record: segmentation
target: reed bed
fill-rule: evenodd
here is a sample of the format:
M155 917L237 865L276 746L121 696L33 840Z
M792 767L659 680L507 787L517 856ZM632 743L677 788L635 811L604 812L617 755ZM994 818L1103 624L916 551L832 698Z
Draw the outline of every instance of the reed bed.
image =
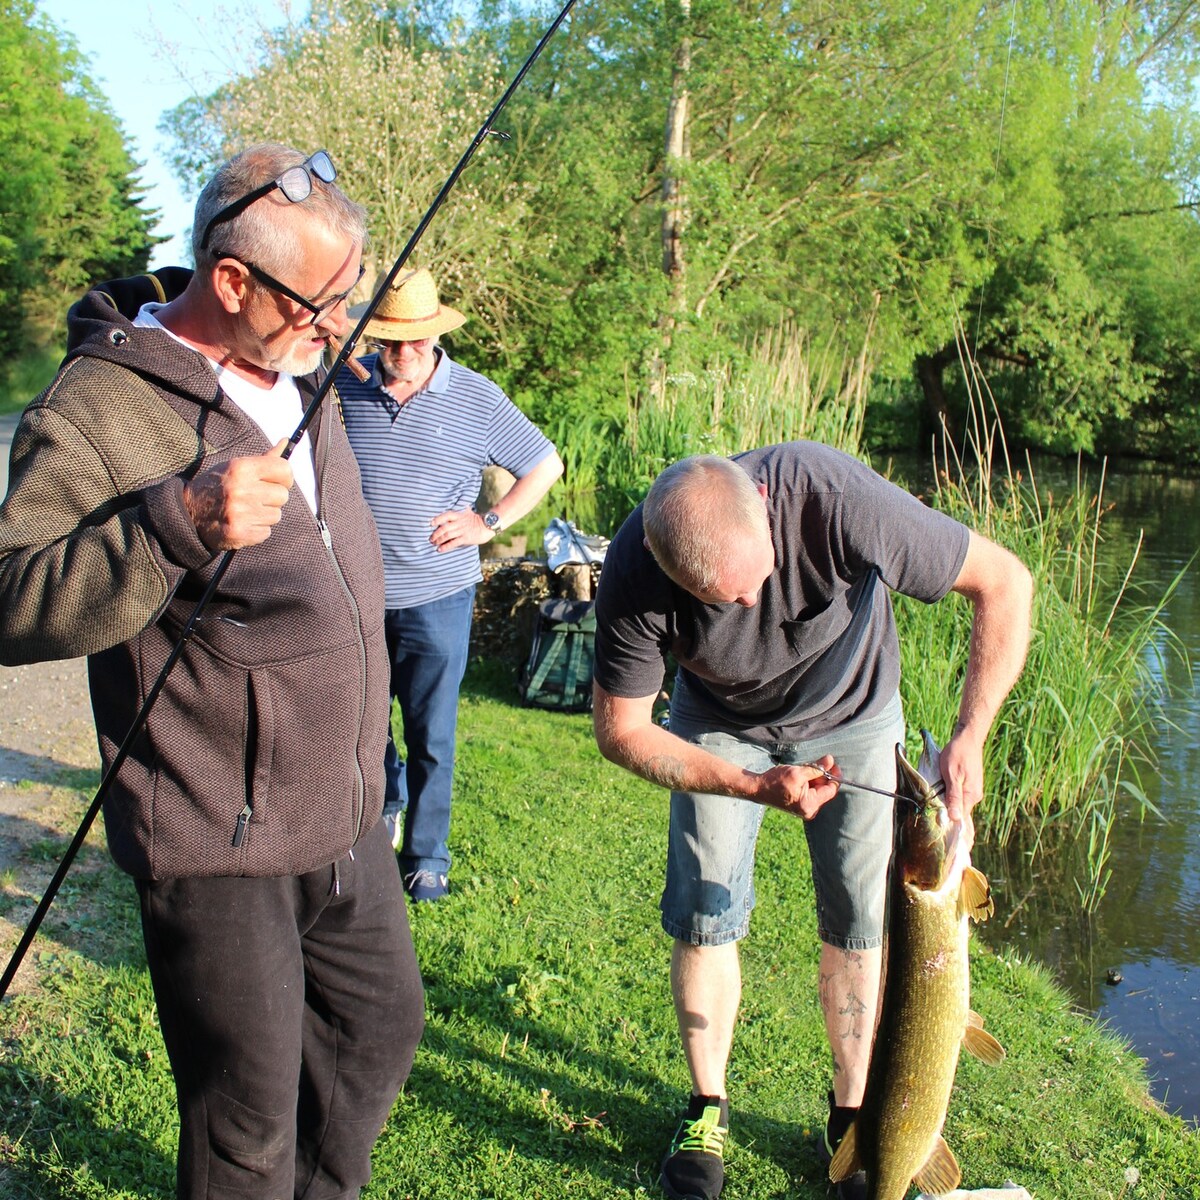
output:
M854 356L843 356L831 342L816 348L805 331L783 324L754 341L743 363L722 362L708 368L661 370L646 389L629 394L624 422L615 439L601 421L585 425L581 435L590 448L572 451L591 466L578 465L579 478L595 478L618 520L639 502L662 468L686 456L703 453L726 455L781 441L811 438L859 455L872 365L868 339Z
M984 382L972 370L973 398L963 452L941 451L932 503L1012 550L1027 564L1035 579L1033 631L1027 665L993 728L986 752L987 799L976 814L981 836L994 846L1017 846L1032 856L1070 841L1084 844L1086 868L1074 881L1084 912L1093 911L1109 880L1110 831L1122 810L1144 815L1152 808L1140 784L1140 773L1150 765L1149 736L1166 695L1162 657L1182 652L1162 616L1177 583L1149 603L1141 602L1134 585L1140 540L1127 564L1114 568L1105 553L1103 477L1093 490L1079 466L1074 489L1059 497L1040 488L1028 459L1023 472L1015 468ZM965 602L925 606L900 598L897 606L901 640L904 699L911 729L925 727L947 736L953 728L970 633L971 609Z

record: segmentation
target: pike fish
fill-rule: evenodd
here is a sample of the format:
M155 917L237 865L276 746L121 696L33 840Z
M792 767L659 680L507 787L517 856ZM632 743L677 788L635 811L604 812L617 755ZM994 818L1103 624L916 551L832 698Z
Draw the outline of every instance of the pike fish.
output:
M998 1064L1006 1053L969 1006L968 922L990 918L994 908L987 879L972 865L960 824L950 822L942 796L937 746L924 730L925 749L917 769L908 762L900 745L896 746L897 776L896 849L893 862L883 997L862 1106L830 1162L829 1177L835 1184L864 1169L867 1181L867 1200L903 1200L911 1183L934 1196L954 1190L962 1179L959 1164L941 1136L961 1046L985 1062Z

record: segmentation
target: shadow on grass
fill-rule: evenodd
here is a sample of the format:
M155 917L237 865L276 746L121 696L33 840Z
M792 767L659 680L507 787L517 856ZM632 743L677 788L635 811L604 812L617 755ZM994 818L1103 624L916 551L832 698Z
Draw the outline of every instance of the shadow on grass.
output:
M40 786L55 786L87 788L89 778L99 782L99 772L90 768L83 768L46 756L0 747L0 779L12 783L28 782Z
M656 1194L661 1162L687 1099L686 1092L635 1061L579 1045L581 1038L541 1020L516 1018L498 997L501 985L472 987L444 985L428 980L426 1033L405 1093L405 1103L448 1117L447 1129L458 1131L480 1174L488 1170L486 1146L479 1145L480 1132L501 1150L576 1178L587 1177L623 1196L643 1187ZM734 1097L728 1164L731 1180L739 1173L759 1175L767 1163L787 1177L779 1197L822 1197L828 1191L811 1132L825 1111L818 1097L799 1098L795 1123L755 1113L753 1091ZM402 1147L406 1141L405 1119L418 1120L418 1113L400 1108L386 1136ZM501 1053L484 1050L488 1044L505 1048ZM390 1181L383 1172L378 1179L386 1190ZM461 1160L458 1165L469 1172L472 1164ZM470 1037L462 1035L469 1015Z
M95 1108L84 1100L56 1094L46 1080L22 1081L20 1086L34 1089L40 1101L34 1117L27 1126L0 1135L0 1150L9 1159L15 1140L37 1147L38 1162L9 1162L0 1169L0 1194L8 1200L79 1200L80 1196L118 1195L135 1200L160 1200L175 1193L175 1162L144 1137L131 1129L98 1125ZM13 1099L7 1071L0 1068L0 1093L6 1110L12 1111L14 1104L28 1104L24 1098ZM97 1145L104 1147L101 1156L96 1153ZM94 1136L102 1127L102 1139Z
M483 700L490 700L520 708L524 706L521 701L518 689L519 667L511 662L496 658L474 658L469 662L461 689L461 695Z
M36 954L49 940L106 969L125 965L139 967L144 964L135 887L130 879L113 864L103 842L102 817L98 819L86 842L81 846L47 912L28 954ZM98 771L68 767L58 772L53 783L60 790L28 813L0 816L0 836L4 841L6 869L5 885L0 891L0 916L16 928L18 937L25 931L64 859L99 783Z

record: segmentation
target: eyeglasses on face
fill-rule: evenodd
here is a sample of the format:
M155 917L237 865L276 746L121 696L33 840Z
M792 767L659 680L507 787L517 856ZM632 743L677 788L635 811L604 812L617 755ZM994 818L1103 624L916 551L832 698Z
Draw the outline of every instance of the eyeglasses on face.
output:
M219 210L206 225L201 242L201 249L207 249L211 232L216 225L229 221L259 199L279 188L289 202L299 203L307 199L311 193L313 176L326 183L332 183L338 174L331 158L326 150L318 150L302 163L285 171L277 178L255 189Z
M315 325L325 316L332 312L339 304L346 302L365 272L365 267L360 266L354 285L345 291L318 303L304 297L270 275L255 264L248 261L214 251L215 256L219 259L228 258L244 267L255 280L307 310L312 315L306 325Z
M369 352L381 353L389 350L398 354L405 346L419 352L427 347L434 339L431 335L423 338L413 339L370 339L365 344Z

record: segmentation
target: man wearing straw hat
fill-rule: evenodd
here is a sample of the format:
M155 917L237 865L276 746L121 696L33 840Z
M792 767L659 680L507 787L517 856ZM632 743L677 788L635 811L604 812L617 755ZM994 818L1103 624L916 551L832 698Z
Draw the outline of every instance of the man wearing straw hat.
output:
M391 665L391 692L401 705L406 753L403 763L390 739L386 751L385 819L391 827L405 889L413 901L436 901L447 895L450 858L448 846L459 686L466 666L475 588L481 577L478 547L533 510L564 470L554 446L492 381L452 360L436 339L464 324L466 316L441 302L432 274L422 268L403 275L383 299L363 332L379 349L361 362L371 372L368 381L339 380L347 432L361 468L364 495L376 518L383 550L386 585L386 636ZM486 512L475 511L484 467L500 466L516 477L515 485Z

